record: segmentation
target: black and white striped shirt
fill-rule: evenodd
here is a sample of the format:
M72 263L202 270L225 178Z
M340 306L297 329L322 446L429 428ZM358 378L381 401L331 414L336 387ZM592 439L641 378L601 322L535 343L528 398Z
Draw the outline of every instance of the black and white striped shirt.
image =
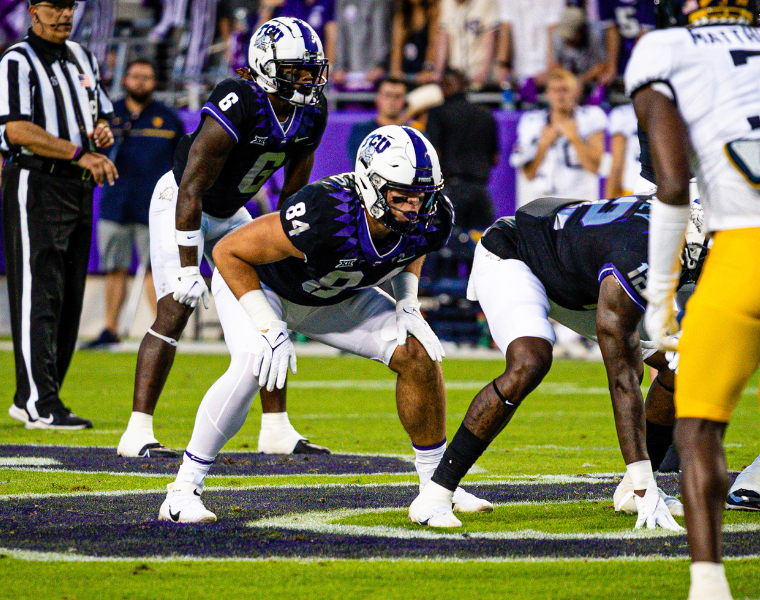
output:
M111 102L101 85L97 62L91 53L77 43L69 41L61 45L47 42L30 31L23 41L10 47L0 58L0 152L6 155L22 152L29 155L28 150L9 143L6 133L6 123L14 121L29 121L41 127L53 136L70 141L86 150L93 148L87 136L92 132L98 119L108 119L114 111Z

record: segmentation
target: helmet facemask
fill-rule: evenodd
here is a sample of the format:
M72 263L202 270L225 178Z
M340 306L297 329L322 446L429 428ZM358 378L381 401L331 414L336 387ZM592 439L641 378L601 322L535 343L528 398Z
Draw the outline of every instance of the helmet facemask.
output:
M324 58L320 58L314 53L306 53L313 55L305 57L303 61L293 60L276 60L276 58L272 61L275 72L273 78L277 88L277 95L288 102L298 106L313 105L317 103L327 82L328 68L328 61ZM300 73L307 71L311 76L311 82L299 82Z
M381 200L381 206L384 212L380 221L390 229L395 232L402 235L410 234L420 227L422 231L426 231L435 215L437 207L436 191L429 191L429 189L415 189L416 186L409 186L395 185L387 182L378 189ZM420 202L418 211L403 211L395 206L396 203L388 199L389 192L393 190L413 195L419 194ZM402 221L397 219L395 215L402 215L406 220ZM381 179L378 175L373 179Z

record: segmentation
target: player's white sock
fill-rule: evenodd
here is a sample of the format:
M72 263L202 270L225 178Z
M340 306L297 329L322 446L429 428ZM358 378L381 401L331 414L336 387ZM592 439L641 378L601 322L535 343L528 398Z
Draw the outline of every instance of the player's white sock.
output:
M190 482L202 488L204 485L205 478L214 462L215 457L206 457L193 454L186 450L183 456L183 461L181 465L176 478L176 482Z
M739 474L728 492L732 493L740 489L751 490L760 493L760 455L754 461Z
M202 472L203 478L210 466L194 461L189 457L197 457L204 462L213 461L226 442L238 432L244 423L253 400L260 389L256 378L253 374L253 353L236 353L231 358L230 367L211 387L205 395L199 407L193 431L180 472L184 478L180 481L192 481L197 485L203 485L196 480Z
M431 479L446 450L446 438L437 445L425 447L418 447L412 444L415 454L415 465L420 481L420 489L422 489Z
M142 412L133 411L131 414L126 431L130 436L141 440L156 441L153 430L153 416Z
M730 589L725 576L724 566L720 563L704 562L695 562L690 565L691 581L690 589L688 600L732 600Z
M277 413L263 413L261 419L261 427L258 444L258 451L270 454L275 453L281 453L288 454L293 452L297 443L305 437L298 433L289 421L287 412L279 412Z

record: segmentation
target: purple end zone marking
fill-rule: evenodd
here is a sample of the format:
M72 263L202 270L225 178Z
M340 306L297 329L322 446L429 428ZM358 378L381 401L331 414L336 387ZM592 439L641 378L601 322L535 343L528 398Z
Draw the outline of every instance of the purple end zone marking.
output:
M156 521L156 514L165 494L156 493L115 497L48 497L44 499L11 499L0 501L0 547L47 552L73 552L80 555L134 557L171 556L263 558L272 557L352 558L417 558L452 557L464 559L496 557L576 557L599 558L656 555L687 557L688 553L685 535L653 539L525 540L488 540L468 537L440 540L351 536L274 528L261 529L247 526L250 521L297 512L354 508L407 507L417 493L417 486L281 488L229 491L207 491L205 503L220 519L217 523L204 525L177 525ZM611 498L615 484L582 484L560 484L480 486L467 486L470 491L495 502L522 500L574 500ZM755 553L757 532L725 533L724 547L726 556L740 556ZM664 487L672 492L676 480L663 477Z
M232 491L208 491L205 499L207 507L216 512L220 522L199 526L162 523L155 520L164 493L108 497L46 498L42 500L7 500L0 502L0 547L51 552L74 552L81 555L134 557L155 556L233 557L412 558L455 557L465 559L495 557L576 557L603 558L654 554L687 557L686 536L653 539L597 540L487 540L463 536L458 539L432 540L325 534L276 528L259 529L246 526L250 521L302 511L353 508L407 507L417 493L416 486L370 487L347 486L343 488L279 488ZM471 491L496 502L515 500L581 500L585 498L611 497L614 484L582 484L510 485L499 486L467 486ZM741 556L755 552L757 532L725 533L725 554Z
M330 487L272 487L242 490L207 491L204 495L206 506L220 517L218 523L202 525L179 525L156 521L158 509L165 496L163 492L117 496L60 496L0 499L0 547L31 551L72 553L85 556L139 558L150 556L191 556L199 558L256 558L277 557L332 558L482 558L575 557L598 558L656 555L685 557L689 554L685 535L666 538L562 540L552 539L488 540L463 536L453 539L417 539L343 535L247 526L249 522L298 512L391 507L406 508L417 494L417 486L363 486L347 485ZM217 461L218 473L227 468L226 474L252 474L285 468L285 473L313 472L311 466L334 472L348 466L351 473L363 465L371 472L398 467L397 472L411 472L410 464L396 459L349 456L300 457L228 454ZM468 490L493 502L602 500L612 513L611 500L615 483L467 485ZM90 471L107 470L103 464L120 464L124 470L135 470L135 463L174 473L177 462L117 458L113 449L12 446L0 446L1 456L56 458L67 461L65 468L86 468ZM724 534L725 556L743 556L756 553L757 531ZM668 494L677 490L676 475L661 475L658 482ZM636 521L631 516L624 527Z
M393 457L364 456L354 455L267 455L253 452L220 454L211 469L213 475L237 476L319 474L327 475L389 473L415 473L412 462ZM90 472L113 472L175 475L181 463L181 459L158 459L126 458L118 456L114 448L12 445L0 445L0 458L44 457L58 461L58 465L33 466L39 469L52 471L71 470Z

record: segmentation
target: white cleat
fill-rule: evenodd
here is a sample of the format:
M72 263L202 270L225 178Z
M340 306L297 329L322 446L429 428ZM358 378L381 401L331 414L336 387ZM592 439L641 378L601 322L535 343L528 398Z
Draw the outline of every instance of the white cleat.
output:
M727 509L734 510L760 511L760 455L754 461L739 474L730 489L727 500L725 505Z
M117 455L124 457L163 458L178 458L182 455L180 452L166 448L152 436L146 436L134 435L128 430L122 434L117 450Z
M466 491L462 487L457 487L453 495L453 511L464 513L489 513L493 511L494 507L492 503L486 500L481 499Z
M201 500L202 488L190 482L175 482L167 485L167 496L159 509L159 519L179 523L192 523L215 522L217 519L215 514L206 509Z
M410 504L408 515L409 520L420 525L439 528L457 528L463 525L452 512L452 497L454 493L430 481L421 491L417 498Z
M330 450L326 448L312 443L298 432L291 426L289 431L285 433L261 430L259 435L257 451L261 453L268 454L330 454Z
M13 403L9 408L8 413L10 417L25 424L29 422L29 416L26 410L17 406Z
M613 503L615 511L625 514L638 514L634 494L633 484L628 474L626 474L618 485L613 495ZM684 511L683 504L675 497L666 495L662 490L658 488L659 495L667 506L671 515L680 517L684 516Z

